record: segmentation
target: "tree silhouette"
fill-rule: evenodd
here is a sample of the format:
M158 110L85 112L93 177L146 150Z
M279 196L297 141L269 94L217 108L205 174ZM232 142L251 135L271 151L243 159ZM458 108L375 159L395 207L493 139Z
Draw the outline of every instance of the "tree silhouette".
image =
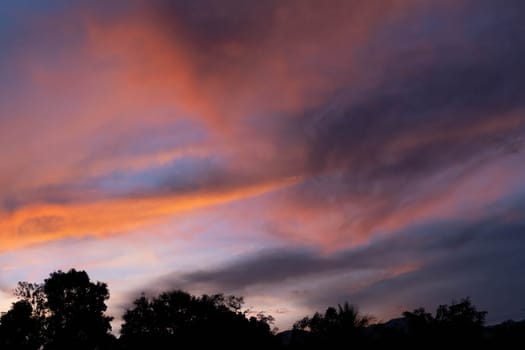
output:
M253 342L259 346L272 344L273 339L267 318L246 318L244 313L240 311L243 301L241 297L218 295L196 297L179 290L162 293L153 299L148 299L143 295L134 302L134 306L124 314L120 340L124 347L128 349L137 349L150 348L165 349L177 346L190 346L195 347L210 344L217 346L235 347L247 342Z
M294 330L307 330L314 337L313 341L317 343L321 343L325 345L334 345L338 344L345 345L358 341L362 336L362 331L370 322L372 318L366 315L361 315L355 306L346 303L342 306L338 305L337 309L333 307L327 308L324 314L317 312L311 318L307 316L294 324Z
M45 305L46 301L45 294L43 290L44 284L25 282L27 281L20 281L14 291L14 295L18 297L19 299L29 303L32 307L32 312L33 316L40 318L44 318L46 313L46 307Z
M436 311L435 317L428 313L422 307L411 312L405 311L403 314L408 323L408 328L409 336L414 342L418 342L423 339L432 340L439 343L448 342L453 339L459 341L471 341L475 339L480 339L484 324L487 311L479 311L472 303L471 299L467 297L457 302L453 301L450 305L444 304L439 306Z
M436 313L435 320L442 336L455 339L469 339L478 338L482 331L487 311L478 311L476 307L472 304L471 299L467 297L459 302L454 302L450 305L441 305L437 308Z
M525 343L525 321L507 321L498 325L484 327L486 312L478 310L469 298L439 306L434 315L421 308L403 312L403 316L381 324L371 324L372 317L360 314L356 307L347 303L326 309L324 313L317 312L311 317L305 317L295 323L293 331L286 331L275 336L269 328L274 318L260 313L247 319L248 311L242 311L243 297L227 296L222 294L193 296L181 290L168 291L150 299L142 294L124 314L121 336L118 340L109 333L111 317L105 315L109 291L105 283L91 281L86 272L72 269L67 272L55 271L42 283L19 282L15 292L19 300L11 305L11 309L0 316L0 349L44 350L67 349L93 350L116 349L124 350L147 349L199 348L203 347L230 348L246 347L300 349L354 347L371 347L456 346L508 348Z
M403 315L407 322L408 332L416 343L426 340L431 338L435 332L436 328L436 322L434 318L431 313L426 312L425 308L419 308L412 311L413 312L407 311L403 312Z
M24 300L12 304L12 308L0 317L0 349L8 349L35 350L39 348L41 342L40 333L41 325L38 319L33 317L33 309L30 303Z
M58 271L51 273L49 278L45 279L44 284L37 284L24 282L20 283L15 293L23 302L31 307L31 318L38 321L41 325L42 343L45 349L62 349L66 348L85 349L100 349L108 347L112 340L110 333L111 327L110 322L112 318L104 315L107 308L105 303L109 296L109 292L106 284L101 282L93 283L86 272L72 269L67 272Z
M478 328L483 326L487 312L485 311L477 311L477 308L472 304L471 299L468 297L463 299L458 303L454 302L449 306L445 304L438 307L435 318L438 323L444 323L453 325L461 328L468 327L474 327Z

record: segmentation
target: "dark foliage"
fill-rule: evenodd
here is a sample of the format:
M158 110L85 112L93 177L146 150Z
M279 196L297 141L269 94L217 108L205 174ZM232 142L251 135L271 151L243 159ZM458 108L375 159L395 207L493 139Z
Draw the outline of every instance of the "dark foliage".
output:
M491 344L496 347L502 344L510 344L510 340L523 343L525 326L521 323L509 323L500 325L496 327L484 327L486 312L477 310L468 297L458 302L453 302L449 305L439 305L434 316L423 308L419 308L412 311L405 311L402 318L394 319L382 324L369 324L372 318L358 314L357 308L347 305L328 308L324 314L316 313L311 317L306 317L295 324L293 332L280 335L283 346L287 348L299 349L324 347L331 348L340 345L346 347L359 346L390 347L394 346L415 347L425 347L467 344L471 346L479 346Z
M269 319L264 317L252 317L248 319L240 310L243 303L242 298L231 296L218 295L196 297L179 290L162 293L157 297L150 299L142 296L134 302L134 307L124 314L120 340L125 349L142 349L148 347L159 349L167 349L182 345L189 346L197 346L211 344L215 346L239 347L251 343L258 346L268 346L273 344L274 339L270 330Z
M426 312L424 308L420 308L413 311L405 311L403 314L407 324L407 337L409 341L415 344L425 341L431 341L435 344L436 343L469 342L471 344L481 342L484 329L485 317L488 312L482 311L478 311L469 298L465 298L459 302L453 302L449 305L441 305L437 308L435 316Z
M11 309L0 318L0 349L16 349L27 350L38 349L41 341L40 336L40 331L41 325L38 318L33 317L33 309L30 303L24 300L13 303L13 304Z
M43 291L46 298L46 307L50 314L46 318L47 324L48 348L63 348L73 346L77 349L90 349L103 347L109 340L110 322L112 318L104 315L107 308L105 302L109 297L109 292L106 284L98 282L96 284L91 282L86 272L82 271L71 270L66 273L59 271L51 274L49 278L45 280Z
M338 305L337 309L333 307L327 308L324 314L316 313L311 317L306 317L294 324L294 330L310 331L310 336L308 343L319 345L334 346L338 345L349 346L353 343L362 338L365 328L373 318L365 315L360 315L356 307L345 302L344 306Z
M20 301L14 304L11 310L3 316L0 328L14 327L9 325L14 317L24 328L15 328L20 333L26 336L16 336L16 332L2 339L8 339L13 348L37 349L41 347L45 350L60 349L102 349L111 348L115 340L110 333L111 329L110 321L113 319L104 314L107 308L105 303L109 298L109 292L106 283L92 283L86 271L78 271L72 269L67 272L58 271L53 273L41 284L20 282L15 292Z
M269 349L276 348L291 349L381 347L425 347L466 345L470 347L497 348L520 348L525 346L525 322L508 321L494 326L485 326L486 312L478 310L469 298L439 306L434 315L422 308L404 312L402 317L379 324L371 324L372 317L360 314L356 307L347 303L326 309L324 313L315 313L296 322L293 329L277 334L271 331L272 317L262 314L247 318L248 311L242 311L243 301L242 297L226 296L222 294L195 296L179 290L169 291L152 298L141 295L124 314L121 335L118 339L111 335L110 317L105 315L109 292L106 283L91 282L86 272L73 269L67 272L55 271L41 284L20 282L15 292L19 299L8 311L0 316L0 349L42 350L69 349L91 350L116 349L126 350L147 349L202 348L200 347Z

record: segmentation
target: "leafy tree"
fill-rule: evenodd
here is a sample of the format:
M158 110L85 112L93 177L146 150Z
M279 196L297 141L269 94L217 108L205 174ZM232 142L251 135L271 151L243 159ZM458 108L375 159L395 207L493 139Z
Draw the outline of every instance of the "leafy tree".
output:
M418 340L422 338L428 338L434 330L435 326L435 320L431 313L426 312L425 308L421 307L412 311L413 312L407 311L403 312L403 315L407 322L408 331L414 338L418 338Z
M458 302L453 302L449 305L445 304L438 307L434 317L422 308L417 309L411 312L405 311L403 314L408 323L408 330L410 338L416 341L432 339L435 342L447 342L451 340L468 340L479 339L483 328L487 312L478 310L472 303L470 298L465 298Z
M326 308L324 315L316 312L312 318L306 317L295 323L294 328L304 330L306 329L313 333L328 333L341 330L359 329L368 325L372 319L370 316L365 315L361 315L356 307L347 303L342 306L339 304L337 309L333 307Z
M30 303L24 300L13 303L13 304L11 309L0 317L0 349L8 349L35 350L40 347L40 324L39 319L33 317L33 309Z
M208 344L216 346L240 346L246 342L250 342L259 345L271 344L273 340L269 324L270 318L247 318L241 310L243 299L233 296L225 296L221 294L197 297L178 290L163 293L156 297L149 299L143 295L134 302L134 306L124 314L120 340L124 347L130 349L156 348L161 349L173 348L175 346L190 346L195 347Z
M478 311L476 307L472 304L471 299L467 297L459 302L454 302L450 305L440 305L437 309L435 319L441 335L452 338L463 339L479 337L482 331L484 325L487 312L485 311Z
M45 303L46 302L45 295L43 289L44 284L26 282L22 281L18 283L17 288L15 288L14 293L19 299L28 302L32 307L32 312L33 316L40 318L45 317L46 308Z
M43 349L61 349L65 348L86 349L101 349L109 346L112 341L112 337L109 332L111 328L110 322L112 318L104 314L107 308L105 303L109 296L109 292L106 284L101 282L93 283L86 272L72 269L67 272L59 271L54 272L41 284L20 282L15 293L22 301L31 306L31 318L38 321L41 327Z
M472 304L471 299L469 297L462 299L459 303L454 302L449 306L445 304L438 307L435 318L438 323L449 324L460 328L469 327L474 327L478 328L483 326L487 312L485 311L478 311L476 307Z
M306 317L294 324L294 330L307 330L314 338L314 342L321 343L327 345L344 344L355 343L363 334L363 329L371 322L372 317L365 315L361 315L355 306L346 303L342 306L338 305L337 309L333 307L327 308L324 314L317 312L311 317Z

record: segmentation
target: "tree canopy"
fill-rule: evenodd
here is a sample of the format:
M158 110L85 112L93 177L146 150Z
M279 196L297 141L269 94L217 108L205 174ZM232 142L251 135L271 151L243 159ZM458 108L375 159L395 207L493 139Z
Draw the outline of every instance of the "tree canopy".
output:
M109 292L106 284L99 282L93 283L86 272L72 269L67 272L59 271L54 272L40 284L36 283L20 282L15 292L21 301L14 304L12 309L2 317L17 317L23 319L26 325L26 340L17 338L15 333L6 336L10 342L17 343L19 347L25 346L29 349L37 349L42 346L45 350L52 349L74 348L79 349L100 349L109 348L113 339L110 322L113 318L105 315L107 307L106 302L109 298ZM5 323L9 324L9 318L6 318ZM4 328L4 320L1 328ZM9 316L11 312L13 316Z
M305 317L294 324L294 330L308 330L312 336L311 342L330 345L343 344L349 344L359 338L364 328L369 324L372 319L370 316L360 314L356 306L346 303L335 308L329 306L323 314L317 312L311 317Z
M25 300L21 300L13 304L11 309L0 317L0 349L5 349L9 350L14 349L28 350L37 349L40 344L40 323L38 319L33 316L33 309L32 304Z
M221 294L211 295L193 296L183 291L174 290L150 299L143 296L135 300L133 307L125 312L121 333L121 340L125 348L138 349L150 346L157 348L169 348L183 344L190 346L204 345L211 343L217 346L238 346L248 341L255 341L260 345L265 344L270 345L273 339L270 330L269 319L264 317L252 317L248 319L241 309L243 298L232 296L225 296Z
M438 306L434 317L423 308L419 308L412 311L405 311L403 314L408 323L408 331L410 336L414 339L432 339L436 342L441 342L449 339L462 340L466 340L480 339L483 328L487 311L478 311L476 307L472 302L470 298L465 298L457 302L453 301L450 305L444 304Z
M439 305L433 314L421 308L403 312L403 316L384 323L372 324L373 318L359 312L357 307L348 303L327 308L323 313L317 312L296 322L292 331L287 331L277 334L270 329L274 318L261 312L251 317L252 313L243 309L244 301L242 297L220 294L195 296L181 290L166 291L150 298L142 293L124 313L119 339L111 334L111 317L106 314L109 291L105 283L91 281L86 272L72 269L66 272L60 271L53 272L41 283L20 282L14 292L19 300L12 304L11 309L0 315L0 350L44 350L67 349L94 350L115 349L124 350L149 349L198 348L202 347L235 348L241 347L302 349L369 346L379 347L446 346L467 345L471 347L486 346L498 348L525 344L525 321L508 321L498 325L485 327L486 311L480 311L469 298L447 304Z

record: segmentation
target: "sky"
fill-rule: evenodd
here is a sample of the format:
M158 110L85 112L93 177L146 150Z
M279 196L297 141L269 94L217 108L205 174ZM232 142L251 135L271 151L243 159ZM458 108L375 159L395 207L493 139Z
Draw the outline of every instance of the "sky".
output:
M92 279L108 283L111 295L108 312L116 318L114 326L118 332L119 316L142 291L150 295L178 287L195 294L220 292L244 296L250 312L265 311L275 317L281 331L300 318L347 300L382 322L421 305L429 309L470 295L478 308L489 311L488 323L525 318L525 180L525 156L523 150L525 130L525 3L520 0L431 0L367 1L363 0L167 1L0 1L0 310L6 311L14 300L10 292L19 281L41 282L54 270L85 269Z

